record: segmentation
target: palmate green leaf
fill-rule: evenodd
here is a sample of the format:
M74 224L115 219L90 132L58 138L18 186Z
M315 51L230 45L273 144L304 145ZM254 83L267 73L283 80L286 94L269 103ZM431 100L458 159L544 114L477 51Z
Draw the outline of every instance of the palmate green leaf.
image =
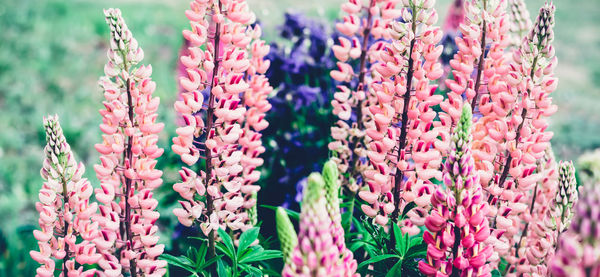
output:
M427 244L426 244L421 241L421 243L411 247L407 252L404 257L405 260L419 258L425 257L427 253Z
M405 242L404 241L401 230L397 224L392 224L393 228L393 233L395 241L395 247L397 252L402 256L405 254L404 247Z
M385 276L386 277L401 277L402 273L402 269L403 261L404 260L400 259L399 260L389 271Z
M263 250L262 246L260 249L253 250L251 246L250 250L247 255L245 255L238 261L241 263L251 263L259 261L268 260L278 258L282 258L283 256L281 251L277 250Z
M403 242L403 256L407 253L410 247L410 243L411 237L410 238L409 234L405 234L402 236Z
M255 227L250 229L249 229L242 233L240 237L239 242L237 254L240 259L242 255L249 246L258 238L259 232L259 228Z
M401 257L397 255L393 254L386 254L382 255L379 255L369 259L370 260L367 260L358 265L358 269L359 269L370 264L385 260L385 259L396 258L400 259Z
M214 263L218 260L219 260L224 256L222 255L218 255L214 257L201 264L197 264L196 271L196 272L201 271L202 271L209 266Z
M219 277L230 277L226 268L226 266L222 259L218 259L217 262L217 273Z
M223 253L227 256L231 258L235 257L234 256L234 252L233 254L223 243L219 242L220 243L216 243L215 246L217 250Z
M410 239L410 248L414 247L415 246L423 243L423 241L422 236L418 235L420 236L412 236Z
M181 257L175 256L168 254L163 254L159 257L163 260L167 261L168 264L176 266L186 270L192 273L196 273L196 268L195 270L194 266L190 260L186 257Z
M298 221L300 217L300 213L292 210L286 209L284 208L290 218L296 220L294 221ZM271 210L276 211L278 207L270 205L260 205L260 206Z
M205 262L202 262L205 260L208 248L207 243L205 243L200 246L196 253L196 265L197 267L201 264Z
M263 276L263 272L260 269L249 265L244 264L240 265L240 267L244 271L248 273L248 276L254 276L259 277Z
M236 251L234 246L233 241L229 235L223 229L219 228L218 231L219 237L221 238L222 242L229 251L229 255L227 255L231 258L234 258L235 256Z

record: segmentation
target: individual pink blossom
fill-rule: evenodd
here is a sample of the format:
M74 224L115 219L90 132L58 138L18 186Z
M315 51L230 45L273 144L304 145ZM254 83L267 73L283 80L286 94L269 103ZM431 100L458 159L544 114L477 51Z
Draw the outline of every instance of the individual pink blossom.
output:
M89 201L93 191L90 182L82 176L85 170L83 163L77 163L68 143L65 138L57 116L44 117L47 144L45 148L45 158L41 172L42 177L45 181L39 193L39 200L36 204L36 209L40 214L39 223L41 230L34 230L33 235L37 239L40 250L30 252L31 257L42 265L36 271L36 275L41 277L54 276L55 270L61 270L60 276L95 276L95 269L84 270L82 264L96 264L101 257L92 241L98 236L98 224L92 222L91 217L96 213L98 205ZM60 260L59 268L56 268L55 259Z
M407 203L414 202L417 206L407 214L417 225L423 223L420 216L429 205L429 198L434 190L433 179L441 180L442 176L440 169L442 157L448 146L441 141L447 140L445 122L435 121L437 113L432 107L438 105L444 98L440 95L433 95L437 87L428 83L441 77L443 70L438 60L443 48L437 45L442 37L441 28L432 26L437 20L437 14L433 8L434 0L419 1L405 0L396 15L401 15L401 21L391 22L388 30L391 41L382 44L376 53L381 61L372 66L373 81L368 98L366 113L371 120L365 132L367 136L369 168L363 172L368 188L359 192L359 196L368 203L361 205L364 214L374 218L378 224L386 225L390 217L395 224L398 220L400 212Z
M488 207L479 179L474 167L474 161L470 150L471 142L470 128L472 123L470 106L466 103L462 108L461 116L451 140L451 151L444 166L444 185L437 188L431 199L432 208L425 221L425 225L428 230L424 233L423 237L428 246L426 259L419 262L419 270L427 276L491 276L491 268L487 263L493 252L493 247L484 243L490 235L490 229L487 217Z
M189 227L196 222L209 239L211 252L214 256L215 231L219 228L244 231L252 226L252 211L256 204L255 196L260 187L254 184L260 177L259 167L264 161L258 156L266 150L262 147L260 131L269 126L264 114L272 107L266 99L273 89L264 75L269 66L269 61L263 58L269 53L269 46L260 39L262 29L257 25L253 26L255 17L244 0L229 1L197 0L191 2L186 14L192 30L184 30L183 35L190 47L179 59L187 72L178 79L182 89L181 99L175 102L175 109L183 120L183 125L176 129L177 136L173 138L172 150L177 153L188 167L184 167L179 172L183 180L172 187L182 196L181 207L172 210L181 223ZM204 167L200 167L199 159L204 159ZM209 95L206 100L203 95Z
M103 89L105 98L104 107L100 112L103 118L100 128L103 133L103 142L95 145L96 150L101 154L100 159L101 163L94 166L97 176L101 183L100 188L96 189L96 198L101 203L100 214L94 219L100 226L100 234L94 241L103 257L98 263L105 276L120 276L125 273L134 276L163 276L166 272L166 262L157 258L164 251L164 245L159 243L158 228L155 224L160 215L156 210L158 202L153 196L153 190L162 184L162 171L155 168L157 160L163 153L163 149L157 147L158 135L165 125L156 121L159 98L152 96L156 86L150 77L152 70L151 66L137 66L143 58L143 52L122 18L120 9L109 9L104 11L111 35L110 46L108 53L109 61L105 67L105 76L100 79L100 85Z

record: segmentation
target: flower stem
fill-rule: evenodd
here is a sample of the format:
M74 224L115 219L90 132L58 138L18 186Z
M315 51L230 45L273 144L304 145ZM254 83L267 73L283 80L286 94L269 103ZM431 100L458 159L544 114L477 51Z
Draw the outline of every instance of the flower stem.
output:
M129 198L132 191L132 180L124 174L125 182L125 189L126 189L124 201L125 201L125 227L128 244L126 247L129 250L133 250L133 236L131 228L131 207L129 202ZM127 145L126 150L124 154L126 158L124 162L125 167L133 167L133 160L132 145L133 141L132 136L127 136ZM128 78L126 82L128 106L128 116L131 124L134 125L133 110L134 109L130 87L130 82ZM129 259L130 269L130 273L132 277L137 276L136 263L135 259Z
M412 81L414 70L414 62L412 55L415 46L416 38L413 38L410 43L408 55L408 66L406 78L406 90L403 96L403 108L401 120L401 132L398 141L398 151L393 193L395 207L391 216L392 224L397 224L399 216L400 202L400 196L402 184L404 176L404 172L398 168L398 164L402 156L401 152L406 146L407 141L406 140L408 130L407 126L408 122L408 111L411 94ZM417 13L414 6L412 7L412 32L416 34L416 18L415 14ZM390 244L389 248L394 249L396 244L394 228L391 228Z
M361 53L360 57L358 82L356 92L364 90L366 85L365 82L367 59L368 46L373 22L373 14L370 9L375 6L377 0L370 0L369 9L367 9L367 25L363 31L363 41L361 47ZM352 162L350 167L351 169L350 177L355 179L358 174L357 166L360 158L354 151L358 146L362 139L356 136L355 136L353 140L351 155ZM364 124L362 118L363 100L359 98L356 107L356 114L357 128L362 131L364 128ZM357 192L353 192L352 195L355 196Z
M527 236L529 224L529 220L525 225L523 232L522 232L520 237L515 246L515 257L518 258L519 256L519 250L521 246L523 239ZM535 204L536 196L537 198L538 186L540 184L536 184L534 191L533 197L531 202L529 214L531 215L533 212ZM510 270L511 264L507 264L506 269L506 270Z
M407 74L406 77L407 82L406 86L406 90L403 96L403 108L401 120L401 132L398 141L398 152L397 163L399 163L402 156L400 153L406 146L406 139L408 131L407 124L408 126L408 111L411 94L412 81L414 70L414 62L412 55L415 46L416 38L413 38L410 43ZM394 224L398 221L399 213L401 188L404 176L404 172L398 168L396 168L395 181L393 192L395 208L392 214L392 221ZM416 18L415 16L416 12L413 8L412 29L414 34L416 31Z
M472 112L474 112L477 102L479 94L479 91L481 83L483 68L484 67L486 40L486 22L484 18L482 25L482 32L481 43L480 48L481 46L481 52L482 52L479 58L477 72L475 85L474 87L475 95L473 99L471 104ZM484 3L484 10L485 8L485 0Z
M350 213L346 222L344 222L343 226L345 233L349 233L352 225L353 215L355 204L355 198L357 194L357 192L349 189L350 193L350 199L349 197L350 205L348 208L348 212Z
M63 200L63 213L64 231L63 238L66 238L68 233L69 225L68 221L64 218L64 214L68 205L69 199L67 191L67 181L64 176L64 172L61 177ZM70 254L69 245L65 240L65 256L63 259L63 276L68 276L68 269L66 263L70 258Z
M211 83L209 89L209 100L207 110L206 138L208 139L211 131L214 127L214 109L215 96L212 92L212 89L216 83L217 75L219 70L220 48L219 50L220 38L220 23L215 23L214 46L214 58L215 64L213 69ZM205 171L206 176L205 183L209 187L212 182L212 169L213 171L211 148L210 150L206 143L204 144L205 152L205 160L206 164ZM215 232L213 228L209 234L209 246L208 257L209 259L215 257L216 253L215 248ZM211 215L214 211L213 197L208 194L206 195L207 207L207 212L209 223ZM221 10L221 3L219 0L218 9ZM214 265L211 265L211 271L215 271Z

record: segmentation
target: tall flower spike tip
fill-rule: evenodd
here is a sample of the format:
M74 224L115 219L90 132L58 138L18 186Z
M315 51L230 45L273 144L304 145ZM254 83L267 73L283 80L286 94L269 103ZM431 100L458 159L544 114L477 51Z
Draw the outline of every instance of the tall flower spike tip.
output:
M326 162L322 170L322 174L325 184L327 207L328 213L332 221L332 233L335 244L338 248L340 254L340 258L344 266L344 276L356 276L357 262L353 257L353 253L345 246L345 236L344 229L342 225L342 219L340 211L340 202L339 198L340 188L340 175L338 171L337 165L334 161L330 161Z
M107 23L110 29L110 47L107 55L109 60L104 69L105 74L99 82L104 91L104 109L100 110L102 117L101 129L103 142L94 146L100 154L100 164L93 166L100 181L100 188L96 189L96 199L101 203L100 212L96 219L100 226L101 235L94 241L103 259L98 263L105 276L129 275L134 276L163 276L166 272L166 262L157 258L163 253L164 245L159 243L158 228L155 224L160 215L156 210L158 202L153 196L153 190L162 184L162 171L155 168L157 161L164 151L157 146L158 136L165 124L156 122L160 99L152 96L157 85L151 80L152 66L137 65L143 58L143 52L125 22L119 9L109 9L104 11Z
M44 125L46 136L45 158L41 172L42 177L45 181L39 193L39 200L36 204L36 208L40 215L39 222L41 230L33 231L34 236L38 241L40 251L30 251L31 257L42 265L36 271L36 276L54 276L55 268L55 259L61 260L61 276L91 276L95 274L94 269L84 271L82 264L96 264L101 257L92 241L98 236L98 223L92 223L91 216L96 213L98 207L96 203L90 203L89 199L92 193L92 187L88 180L81 178L85 170L84 165L76 162L70 147L65 138L57 116L44 117Z
M276 211L276 224L277 232L281 245L281 251L282 249L285 264L288 264L292 262L291 258L292 258L293 251L298 243L298 239L294 227L287 214L284 208L279 207Z
M455 126L460 116L463 102L470 102L473 110L477 108L481 98L485 101L492 94L497 93L497 88L483 85L489 81L493 82L501 76L501 72L506 70L507 65L503 63L504 52L507 42L508 25L506 16L504 1L489 1L472 0L464 2L465 20L460 26L461 36L454 37L458 50L450 62L453 78L445 80L445 84L449 89L446 100L442 102L440 106L444 112L439 115L442 120L450 122L449 127ZM484 108L483 112L488 113Z
M575 169L572 161L565 162L564 160L559 163L559 189L555 199L558 209L560 217L557 221L559 224L559 232L564 232L571 222L574 212L573 210L578 200L577 187L577 183L575 177Z
M600 276L600 231L600 192L600 184L589 183L580 187L579 192L579 200L576 205L575 211L575 215L569 228L561 236L556 254L552 260L551 270L552 276L561 277L579 277Z
M216 230L220 228L235 231L244 231L253 226L253 214L256 203L254 196L261 187L255 184L260 177L259 168L264 161L258 156L266 150L262 145L260 132L269 126L264 114L272 107L266 99L273 89L264 75L270 64L264 57L269 53L269 46L259 38L262 32L259 25L254 25L255 17L244 0L235 1L195 0L190 3L190 9L185 12L192 28L182 32L190 47L179 59L185 68L185 74L178 79L182 89L179 100L175 102L175 109L182 119L182 126L176 129L177 136L172 139L172 149L188 167L180 169L181 181L172 187L183 197L180 208L172 210L183 225L190 226L197 223L209 240L209 255L215 255L214 243Z
M531 28L532 23L530 18L530 14L525 4L524 0L508 0L508 12L510 23L510 34L509 41L511 47L518 47L527 33Z
M432 208L424 223L428 230L423 237L428 246L426 259L419 262L419 268L421 272L429 276L491 276L491 268L487 262L493 252L493 247L484 243L490 234L490 227L486 216L488 212L488 205L485 201L478 177L474 169L474 162L470 151L471 141L470 129L472 122L471 108L467 102L463 107L461 116L451 142L451 151L444 167L444 186L439 186L431 200Z
M325 182L320 174L316 173L312 173L308 178L308 182L302 203L302 207L300 217L300 230L298 234L298 245L294 248L290 262L286 263L281 276L287 277L298 276L306 277L315 276L344 276L344 265L340 259L340 254L332 236L332 222L328 214L325 187Z

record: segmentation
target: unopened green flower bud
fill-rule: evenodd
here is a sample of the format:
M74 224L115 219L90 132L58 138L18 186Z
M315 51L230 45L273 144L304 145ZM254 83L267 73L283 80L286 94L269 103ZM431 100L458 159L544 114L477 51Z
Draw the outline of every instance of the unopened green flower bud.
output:
M280 207L276 210L276 227L281 246L281 249L283 253L284 261L286 263L290 262L294 249L298 243L298 239L294 227L287 214L284 208Z

